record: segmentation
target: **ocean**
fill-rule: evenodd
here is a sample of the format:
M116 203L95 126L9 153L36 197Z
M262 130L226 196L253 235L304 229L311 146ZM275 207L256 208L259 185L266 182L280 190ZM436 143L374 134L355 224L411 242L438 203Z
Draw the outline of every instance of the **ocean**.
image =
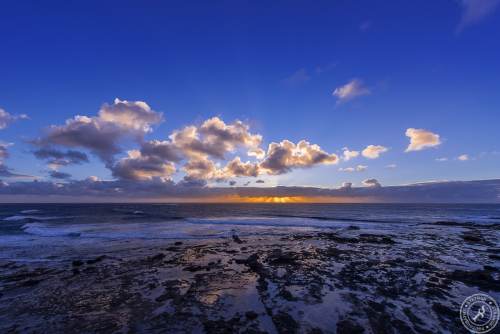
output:
M123 238L164 238L168 239L225 237L235 232L242 235L287 233L291 230L328 229L343 227L347 225L366 225L383 229L403 228L415 224L442 222L453 222L465 224L500 224L500 204L495 204L2 204L0 208L0 236L13 235L27 235L45 237L98 238L106 239Z

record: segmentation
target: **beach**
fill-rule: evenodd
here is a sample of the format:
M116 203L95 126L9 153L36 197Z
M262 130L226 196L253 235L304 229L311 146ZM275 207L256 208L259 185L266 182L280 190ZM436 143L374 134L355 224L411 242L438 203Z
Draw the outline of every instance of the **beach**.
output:
M110 239L84 238L68 230L65 235L43 236L12 234L2 236L0 268L0 333L65 333L69 332L100 333L444 333L468 333L460 322L459 311L462 300L475 293L487 293L498 301L500 297L500 225L438 221L388 227L362 222L345 222L329 228L273 228L272 233L246 234L233 228L223 236L173 239L123 237Z

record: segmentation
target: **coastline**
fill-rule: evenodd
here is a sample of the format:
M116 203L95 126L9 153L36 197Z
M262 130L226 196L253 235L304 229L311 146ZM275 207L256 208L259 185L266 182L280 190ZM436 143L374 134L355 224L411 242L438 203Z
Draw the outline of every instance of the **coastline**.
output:
M381 231L362 224L354 224L334 230L291 232L287 234L263 236L231 236L226 238L183 240L128 239L98 242L91 240L75 243L73 238L32 238L30 247L16 243L4 243L0 249L5 256L0 261L0 328L1 332L126 332L178 333L191 332L226 333L389 333L393 332L420 333L441 332L466 333L459 319L460 302L471 294L483 292L498 300L500 295L500 225L466 225L449 222L431 224L416 224L403 229Z

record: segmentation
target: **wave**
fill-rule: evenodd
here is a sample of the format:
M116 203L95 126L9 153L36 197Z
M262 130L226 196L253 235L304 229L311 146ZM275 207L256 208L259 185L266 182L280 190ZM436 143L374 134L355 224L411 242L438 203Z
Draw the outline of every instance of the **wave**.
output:
M40 221L49 220L53 220L66 218L68 217L52 216L43 216L25 215L14 215L2 219L5 221L14 221L31 220Z
M28 210L23 210L19 212L22 214L27 214L39 212L41 210L35 209L26 209Z

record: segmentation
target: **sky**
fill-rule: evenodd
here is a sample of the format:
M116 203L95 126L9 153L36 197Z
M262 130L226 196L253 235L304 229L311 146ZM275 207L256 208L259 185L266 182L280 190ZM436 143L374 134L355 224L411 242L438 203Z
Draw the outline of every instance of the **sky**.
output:
M216 193L234 197L246 188L263 188L256 196L268 196L275 186L341 190L359 188L369 197L378 196L386 190L416 184L498 179L500 168L500 42L500 0L438 0L430 1L149 1L4 1L0 15L0 201L22 200L35 193L34 201L47 196L59 200L65 196L77 198L128 197L139 188L138 200ZM497 184L486 181L486 186L495 188L489 200L499 201Z

